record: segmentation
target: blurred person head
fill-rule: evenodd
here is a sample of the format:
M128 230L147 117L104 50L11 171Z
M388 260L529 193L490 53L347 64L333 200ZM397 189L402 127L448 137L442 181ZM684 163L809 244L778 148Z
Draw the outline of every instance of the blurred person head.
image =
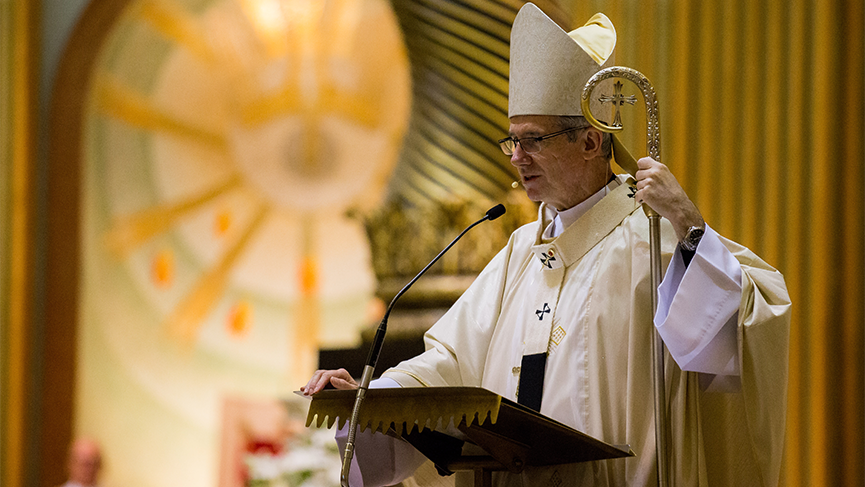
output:
M69 451L68 463L69 477L69 481L85 487L95 486L97 482L102 461L100 446L95 440L88 438L79 438L72 442Z

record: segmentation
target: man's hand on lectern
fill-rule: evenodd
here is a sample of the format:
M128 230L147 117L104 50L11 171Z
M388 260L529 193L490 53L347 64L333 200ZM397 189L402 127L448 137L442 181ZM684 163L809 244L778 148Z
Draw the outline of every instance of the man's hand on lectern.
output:
M306 396L311 396L324 389L329 385L337 389L356 389L358 386L357 382L353 379L346 369L342 368L337 370L317 370L307 384L299 389Z

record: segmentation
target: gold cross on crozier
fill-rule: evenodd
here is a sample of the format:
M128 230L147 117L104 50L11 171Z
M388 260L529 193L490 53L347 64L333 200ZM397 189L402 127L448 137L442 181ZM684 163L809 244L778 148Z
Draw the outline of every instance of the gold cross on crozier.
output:
M602 95L598 100L603 103L612 102L615 107L615 113L612 126L617 127L621 127L622 125L620 111L619 107L626 103L634 105L637 100L635 95L625 96L622 93L622 89L623 85L621 81L617 81L614 85L615 90L614 95Z

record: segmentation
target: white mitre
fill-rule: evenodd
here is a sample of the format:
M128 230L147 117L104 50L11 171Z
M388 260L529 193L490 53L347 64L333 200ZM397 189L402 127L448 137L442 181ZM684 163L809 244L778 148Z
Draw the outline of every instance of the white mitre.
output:
M614 51L617 38L615 29L609 18L601 13L595 14L585 25L567 33L533 3L527 3L519 11L514 21L511 33L510 52L509 116L530 115L582 116L581 97L583 89L588 79L600 70L614 65ZM617 137L613 135L613 151L616 162L633 175L637 169L636 161L621 144ZM594 96L590 102L592 113L597 119L608 123L612 120L613 106L604 106L599 100L600 96ZM593 94L613 94L613 79L607 79L598 84Z
M616 40L616 31L610 19L601 13L595 14L585 25L567 33L534 4L528 2L518 12L511 31L510 54L509 117L520 115L543 115L582 116L581 93L588 79L603 68L613 65ZM610 113L610 106L604 108L596 98L592 102L592 112L599 119L607 118L598 115ZM609 92L602 82L595 92Z

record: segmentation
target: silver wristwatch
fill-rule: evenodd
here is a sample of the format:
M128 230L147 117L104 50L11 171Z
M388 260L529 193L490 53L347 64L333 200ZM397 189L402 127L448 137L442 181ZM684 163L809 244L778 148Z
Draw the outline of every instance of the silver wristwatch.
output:
M680 243L681 247L686 250L691 252L695 251L701 239L705 232L704 228L696 226L691 226L687 231L684 237Z

